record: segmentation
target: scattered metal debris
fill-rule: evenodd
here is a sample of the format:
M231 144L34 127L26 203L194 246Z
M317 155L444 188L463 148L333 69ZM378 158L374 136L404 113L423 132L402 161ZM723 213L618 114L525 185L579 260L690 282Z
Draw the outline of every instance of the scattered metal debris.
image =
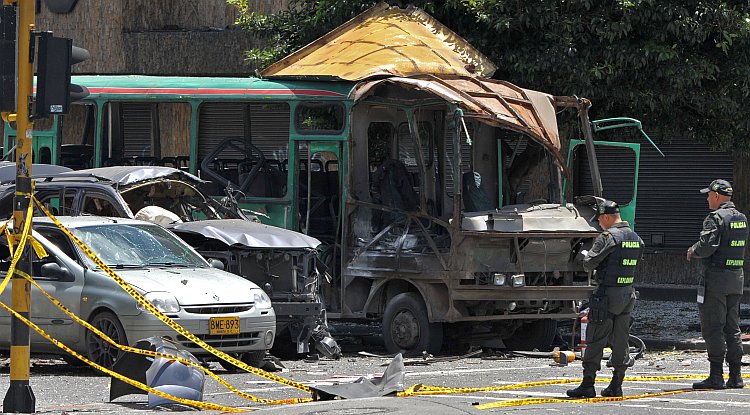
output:
M331 385L318 385L314 386L315 394L315 398L319 400L329 400L338 397L349 399L386 396L404 390L405 371L404 362L401 354L397 354L390 363L381 377L370 380L365 377L361 377L351 383L339 383Z

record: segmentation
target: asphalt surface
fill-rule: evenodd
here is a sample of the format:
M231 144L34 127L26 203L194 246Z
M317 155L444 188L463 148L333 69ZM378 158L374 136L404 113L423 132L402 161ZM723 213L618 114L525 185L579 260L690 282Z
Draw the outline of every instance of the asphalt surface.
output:
M550 411L620 415L624 409L630 414L716 412L738 413L750 405L750 390L695 391L614 402L587 403L567 401L501 408L479 409L479 405L526 398L564 398L566 390L576 385L582 372L578 359L566 366L558 366L550 358L494 355L467 358L451 361L433 361L411 360L405 368L404 386L419 384L448 387L485 387L515 385L506 390L407 397L382 397L314 402L294 405L270 406L252 403L232 393L210 378L205 384L204 401L271 414L377 414L381 413L423 414L538 413ZM36 412L49 414L140 414L193 411L187 408L176 406L148 409L146 395L127 395L110 402L108 398L109 377L99 376L87 369L74 369L59 360L37 360L31 371L31 384L37 399ZM284 361L285 370L276 374L314 387L354 381L361 377L373 379L381 375L392 359L349 354L341 360L297 361ZM693 374L700 378L705 375L708 367L704 353L697 352L673 351L669 352L649 352L628 371L628 377L683 375ZM292 388L274 383L247 373L229 374L212 363L212 368L227 381L244 392L264 398L275 399L310 396ZM623 392L629 396L689 389L694 379L626 381ZM562 380L570 383L525 388L517 383L546 380ZM598 392L606 386L611 370L604 368L596 388ZM0 372L0 387L8 388L7 368ZM221 411L201 411L207 414L219 414Z
M722 412L736 413L750 406L750 390L695 391L612 402L583 403L570 401L484 409L479 405L526 398L565 398L565 390L574 386L580 377L580 361L576 360L566 366L557 365L545 354L531 354L536 357L508 355L495 351L464 359L438 355L438 360L406 360L404 387L420 384L448 387L484 387L514 385L506 390L405 397L394 396L314 402L294 405L270 406L254 403L234 394L212 379L206 379L203 401L270 414L422 414L464 414L562 411L566 413L590 413L620 415L624 409L628 414ZM699 379L707 373L708 366L697 326L697 308L690 294L695 292L693 287L667 290L640 287L641 296L633 329L647 344L647 352L629 372L627 376L656 376L693 374ZM31 372L31 384L36 397L36 412L50 414L141 414L195 411L178 405L149 409L146 395L127 395L109 402L109 379L86 368L73 368L57 358L33 358ZM384 354L376 336L343 343L348 353L340 360L318 359L279 362L285 367L274 374L314 387L356 381L360 378L378 379L392 359L384 357L366 357L356 352L362 350ZM225 380L245 393L268 399L282 399L310 396L305 393L247 373L227 373L215 362L210 367ZM666 392L690 388L694 378L644 381L627 381L624 386L626 396ZM0 360L0 389L7 390L9 382L8 359ZM525 388L517 384L545 380L566 380L574 383ZM603 366L601 378L611 377L611 370ZM600 379L597 392L605 387L608 379ZM219 411L201 411L208 414L223 413Z

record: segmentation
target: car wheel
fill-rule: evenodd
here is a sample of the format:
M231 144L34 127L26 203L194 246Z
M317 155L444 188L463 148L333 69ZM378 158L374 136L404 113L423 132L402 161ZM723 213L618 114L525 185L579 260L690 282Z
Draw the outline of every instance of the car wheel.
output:
M90 331L86 332L86 339L87 355L90 360L106 368L111 369L116 361L123 353L122 351L104 340L97 335ZM89 323L116 342L123 345L127 345L128 343L124 328L115 314L107 311L97 314Z
M241 360L246 364L254 367L259 368L262 364L266 355L266 350L258 350L254 351L243 353Z
M220 358L219 363L223 369L230 373L235 373L239 371L240 369L236 366L233 364L222 359L221 360ZM236 353L226 353L233 357L237 359L241 359L241 356Z
M545 319L529 323L523 325L516 330L512 337L502 340L508 349L522 351L531 351L535 350L544 351L548 351L552 349L551 345L557 333L557 320Z
M407 356L414 356L419 355L424 351L436 355L441 349L443 338L442 323L429 323L426 308L420 296L416 293L399 293L391 299L386 306L383 318L383 332L385 346L389 353L401 353Z
M236 353L230 354L234 357L237 358L247 365L255 367L260 367L264 359L266 354L266 350L257 350L259 351L254 351L242 353L239 357ZM223 360L220 360L219 363L227 372L231 373L235 373L241 370L239 368L233 364Z

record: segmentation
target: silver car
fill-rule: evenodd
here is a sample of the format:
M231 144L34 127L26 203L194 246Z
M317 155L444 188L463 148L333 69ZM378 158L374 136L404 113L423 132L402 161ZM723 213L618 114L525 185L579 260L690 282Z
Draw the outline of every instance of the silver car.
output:
M267 350L272 347L275 336L275 314L268 295L255 284L241 277L213 267L188 245L169 231L157 225L132 219L92 217L59 217L60 221L121 277L133 286L160 310L187 330L215 348L235 356L249 364L258 365ZM196 356L210 358L209 354L147 312L111 278L104 273L60 230L48 218L34 218L34 235L50 255L42 260L33 255L32 275L44 289L75 313L120 343L134 345L138 340L154 336L167 337L179 343ZM111 368L120 351L88 331L63 313L33 287L31 309L31 319L49 334L103 366ZM64 353L32 330L31 353ZM3 312L0 316L0 348L9 349L11 316ZM10 261L6 238L0 238L0 268L7 271ZM0 297L4 303L11 305L11 290L9 285ZM67 361L74 363L78 360L65 355Z

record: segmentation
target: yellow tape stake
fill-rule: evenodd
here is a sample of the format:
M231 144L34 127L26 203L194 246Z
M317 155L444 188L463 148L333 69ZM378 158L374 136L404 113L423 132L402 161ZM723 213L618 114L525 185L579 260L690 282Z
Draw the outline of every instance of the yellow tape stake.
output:
M93 262L119 285L144 308L174 330L179 334L185 337L213 355L226 361L248 372L269 380L292 387L312 394L313 390L308 386L270 373L248 365L241 361L211 346L193 334L188 331L165 315L159 310L141 294L117 274L109 267L75 235L66 228L34 197L31 197L41 211L53 221L58 228L71 238Z
M271 400L259 398L241 391L236 388L210 370L192 361L176 356L142 349L120 344L116 342L108 336L86 321L77 316L56 299L43 289L32 277L25 273L17 270L16 274L25 278L56 306L75 321L96 334L105 341L117 348L125 352L129 352L150 357L158 357L175 360L185 365L197 368L201 370L206 374L240 397L256 402L267 404L282 404L308 402L313 400L310 398L297 398L278 400Z

